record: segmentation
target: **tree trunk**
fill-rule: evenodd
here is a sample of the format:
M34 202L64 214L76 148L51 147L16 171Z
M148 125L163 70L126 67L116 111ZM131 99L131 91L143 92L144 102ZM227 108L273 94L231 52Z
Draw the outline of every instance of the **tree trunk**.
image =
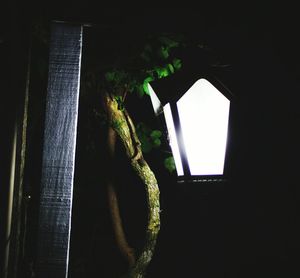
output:
M154 174L143 157L141 149L141 144L137 136L132 120L125 109L119 110L117 101L113 98L106 94L103 97L105 108L107 112L109 123L118 135L124 146L127 156L130 160L131 165L144 184L146 190L148 213L148 221L146 233L146 239L145 244L135 263L128 273L128 277L133 278L140 278L144 277L144 273L152 258L156 242L160 227L160 214L159 191L157 181Z
M134 266L135 262L135 256L134 251L129 245L126 239L125 233L123 228L122 221L119 208L117 194L114 183L114 175L113 171L114 167L114 162L116 139L117 133L110 127L109 127L108 130L107 142L110 160L109 175L107 181L107 186L108 202L111 215L113 229L116 242L119 249L122 255L124 256L128 263L130 268Z

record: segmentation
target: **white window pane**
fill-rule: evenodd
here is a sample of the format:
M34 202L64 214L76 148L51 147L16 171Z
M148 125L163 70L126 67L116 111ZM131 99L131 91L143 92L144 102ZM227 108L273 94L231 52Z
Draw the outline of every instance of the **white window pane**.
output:
M185 93L177 103L178 111L182 129L184 143L190 170L192 175L214 175L223 174L226 148L228 124L230 101L214 87L211 83L204 79L200 79Z
M174 126L173 118L171 112L170 104L169 103L164 106L164 114L168 131L169 140L174 159L177 172L178 177L183 175L183 169L178 146L177 139Z

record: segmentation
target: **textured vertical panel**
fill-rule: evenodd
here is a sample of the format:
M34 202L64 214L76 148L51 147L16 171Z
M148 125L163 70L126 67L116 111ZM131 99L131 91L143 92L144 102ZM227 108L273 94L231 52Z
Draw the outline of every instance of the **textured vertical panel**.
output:
M73 184L78 107L81 53L82 45L82 27L69 25L61 23L53 23L51 31L48 84L43 151L41 188L40 199L39 225L38 236L37 278L60 278L67 277L70 235Z

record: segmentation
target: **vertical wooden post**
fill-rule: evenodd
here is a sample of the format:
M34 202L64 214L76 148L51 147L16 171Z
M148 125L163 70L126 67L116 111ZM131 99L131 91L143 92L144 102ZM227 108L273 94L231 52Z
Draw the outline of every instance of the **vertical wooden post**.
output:
M38 246L36 268L36 273L38 278L66 278L68 274L68 267L70 236L72 202L76 138L80 76L81 53L82 47L82 26L59 23L52 23L51 32L48 83L48 89L46 103L46 109L43 147L42 172L39 215L38 239Z

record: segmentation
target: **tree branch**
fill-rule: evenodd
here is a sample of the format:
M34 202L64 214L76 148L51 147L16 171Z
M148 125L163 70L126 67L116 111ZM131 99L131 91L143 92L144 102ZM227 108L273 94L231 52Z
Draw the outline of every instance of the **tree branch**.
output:
M139 278L144 277L144 273L153 256L155 246L160 227L160 217L159 188L154 174L143 157L140 145L141 145L135 130L134 125L129 115L126 110L122 111L118 109L118 103L107 95L103 95L109 122L119 137L125 149L127 155L133 168L144 184L145 185L148 211L148 220L145 244L134 265L130 270L127 277L134 278Z

